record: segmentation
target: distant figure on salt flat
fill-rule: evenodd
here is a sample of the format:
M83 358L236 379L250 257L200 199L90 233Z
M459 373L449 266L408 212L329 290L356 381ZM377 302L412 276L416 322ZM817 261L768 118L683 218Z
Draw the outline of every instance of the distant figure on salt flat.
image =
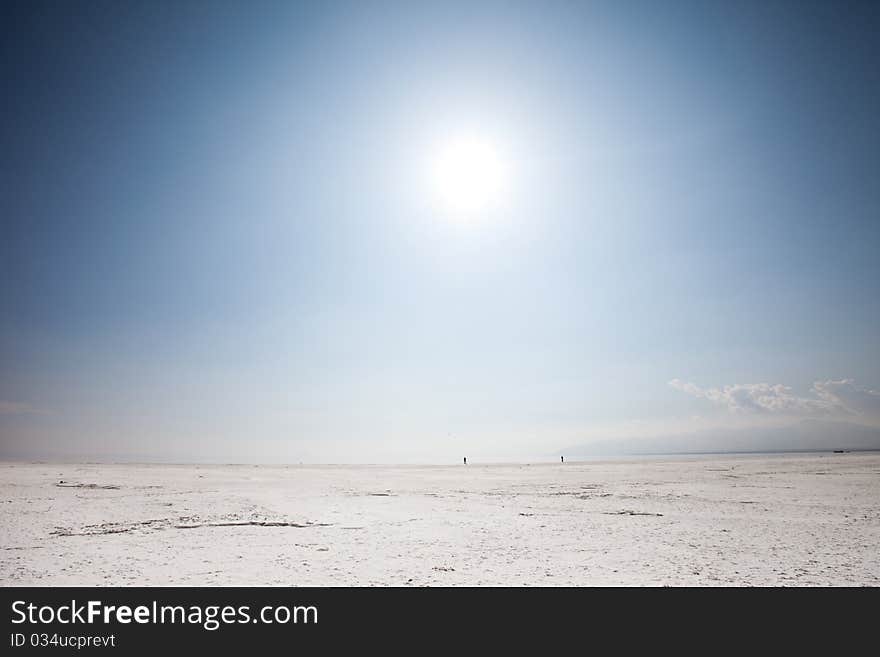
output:
M564 456L559 457L561 458L561 463L564 463Z
M465 456L463 459L463 464L466 465L467 465L467 459Z

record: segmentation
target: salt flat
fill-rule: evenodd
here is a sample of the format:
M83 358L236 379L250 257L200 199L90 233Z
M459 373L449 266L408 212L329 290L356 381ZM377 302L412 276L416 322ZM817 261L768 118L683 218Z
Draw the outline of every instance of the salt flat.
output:
M719 456L684 459L518 465L394 466L325 466L0 464L0 582L4 585L713 585L880 585L880 453L830 454Z

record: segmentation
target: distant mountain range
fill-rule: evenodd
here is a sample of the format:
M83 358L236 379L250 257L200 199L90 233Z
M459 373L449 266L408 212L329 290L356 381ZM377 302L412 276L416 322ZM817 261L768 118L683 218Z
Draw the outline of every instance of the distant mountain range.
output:
M796 424L783 427L705 430L692 433L667 435L650 438L627 438L603 440L567 447L559 452L569 457L608 456L731 452L766 452L848 450L880 450L880 429L846 422L815 420L804 420Z

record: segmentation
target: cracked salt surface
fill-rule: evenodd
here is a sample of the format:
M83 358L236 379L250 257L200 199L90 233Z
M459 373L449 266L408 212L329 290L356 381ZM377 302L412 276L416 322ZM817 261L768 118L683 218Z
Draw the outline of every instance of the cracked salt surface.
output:
M625 585L880 585L880 453L718 456L695 459L486 466L213 466L0 464L0 585L17 585Z

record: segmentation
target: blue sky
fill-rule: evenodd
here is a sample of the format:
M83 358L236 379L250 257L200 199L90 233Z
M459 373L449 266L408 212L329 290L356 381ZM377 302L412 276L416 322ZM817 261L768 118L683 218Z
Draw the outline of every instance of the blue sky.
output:
M0 457L236 461L445 461L552 456L567 444L796 424L808 418L876 426L880 367L880 186L879 11L870 3L597 2L593 3L132 3L8 4L2 46L0 313ZM425 174L444 142L473 134L494 146L510 174L494 205L464 220L435 200Z

